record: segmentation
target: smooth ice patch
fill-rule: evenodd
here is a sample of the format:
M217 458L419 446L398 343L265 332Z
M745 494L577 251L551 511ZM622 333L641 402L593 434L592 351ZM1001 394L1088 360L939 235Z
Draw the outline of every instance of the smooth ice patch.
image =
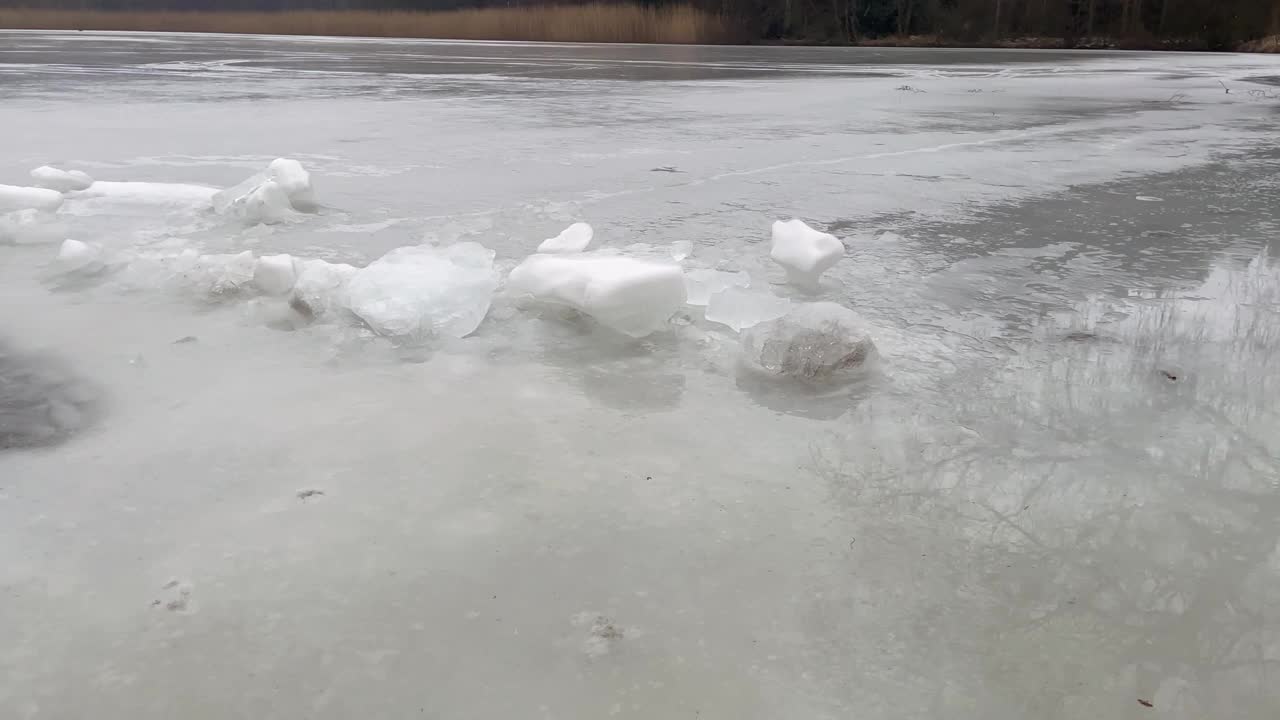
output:
M544 240L537 248L538 253L572 253L581 252L587 248L593 237L593 229L590 224L579 222L571 225L555 237Z
M803 286L813 286L817 284L821 274L836 264L845 254L845 246L835 236L815 230L800 220L795 219L788 221L776 221L772 227L771 258L786 271L789 282Z
M443 248L416 246L397 248L354 274L347 284L347 308L379 334L394 336L442 336L460 338L474 332L487 313L500 278L493 266L494 252L475 242L464 242Z
M710 269L693 269L685 272L684 276L687 296L687 304L695 306L707 306L713 296L731 287L746 288L750 285L750 276L744 271L729 272Z
M840 378L864 366L875 355L875 348L866 325L856 313L834 302L802 303L781 318L755 326L743 334L741 341L742 361L747 368L769 375L809 381L827 381Z
M90 187L94 183L93 178L84 172L72 170L64 170L45 165L31 170L30 174L35 186L50 189L62 193L84 190Z
M537 254L529 257L511 272L507 286L513 293L528 295L540 301L568 306L589 315L603 325L631 337L641 337L666 328L670 318L684 304L686 297L682 270L675 265L595 252L569 255Z
M30 210L53 211L58 209L63 203L63 197L60 192L45 188L5 185L0 184L0 212L6 213L16 211Z
M790 310L792 305L789 300L765 293L753 292L734 286L711 295L705 314L706 320L727 326L736 331L741 331L763 322L780 318Z

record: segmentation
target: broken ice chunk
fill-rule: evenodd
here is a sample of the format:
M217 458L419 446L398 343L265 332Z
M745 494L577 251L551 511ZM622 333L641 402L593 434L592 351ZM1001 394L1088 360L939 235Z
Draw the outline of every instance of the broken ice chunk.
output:
M254 277L255 259L251 251L245 251L237 254L209 254L196 256L182 274L193 290L199 294L214 297L230 295L240 292L251 283ZM179 259L189 258L189 254L183 254ZM179 263L180 267L189 263Z
M694 269L684 273L687 297L687 304L697 306L706 306L713 295L731 287L745 288L750 285L750 276L744 271L731 272L708 269Z
M569 306L592 317L603 325L631 337L641 337L665 328L669 320L685 301L683 273L678 266L614 255L584 253L571 255L537 254L529 257L511 272L507 286L515 293L529 295L540 301Z
M63 198L61 193L55 190L44 188L4 185L0 184L0 213L4 213L31 209L49 211L57 210L62 204Z
M317 259L299 261L296 281L293 288L293 298L304 306L313 316L328 313L341 306L348 281L360 270L350 265L342 263L331 263Z
M758 325L744 333L741 341L742 361L746 367L770 375L810 381L825 381L842 378L864 366L875 355L875 348L865 324L856 313L834 302L803 303L779 319Z
M705 315L707 320L725 325L738 332L763 322L776 319L786 314L792 308L789 300L764 293L747 291L739 287L730 287L712 295L708 304Z
M465 242L442 248L415 246L397 248L355 273L347 284L347 307L378 333L394 336L432 336L463 337L475 331L486 315L500 278L493 266L494 252L477 243Z
M277 223L289 219L295 211L308 212L314 210L316 206L309 173L295 160L279 158L270 163L266 169L227 189L216 193L212 199L213 209L220 214L229 214L251 222Z
M283 189L289 198L291 204L295 209L305 212L313 211L316 207L313 188L309 172L296 160L285 158L277 158L270 163L267 170L269 177Z
M593 238L593 230L590 224L579 222L571 225L555 237L544 240L537 248L538 253L574 253L584 251Z
M31 209L27 209L6 213L0 212L0 245L11 244L16 245L55 242L66 234L53 212Z
M789 282L803 286L816 286L822 273L837 263L846 251L843 243L832 235L815 230L800 220L795 219L788 221L776 221L772 227L772 237L771 258L786 271Z
M61 193L84 190L90 187L93 183L93 178L84 172L72 170L71 171L63 170L46 165L33 169L30 173L36 187L50 189Z
M296 262L292 256L287 254L265 255L258 258L254 267L253 282L261 291L269 295L284 295L293 289L297 278Z

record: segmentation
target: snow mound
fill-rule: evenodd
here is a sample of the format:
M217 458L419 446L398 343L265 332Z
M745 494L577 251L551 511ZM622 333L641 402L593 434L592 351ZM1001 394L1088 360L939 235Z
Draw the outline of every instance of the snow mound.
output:
M29 210L55 211L62 205L63 197L58 191L45 188L4 185L0 185L0 213Z
M511 272L507 285L514 293L528 295L540 301L567 306L589 315L603 325L631 337L641 337L665 328L672 315L680 309L686 298L683 274L679 266L609 254L585 253L569 255L536 254L529 257Z
M296 261L296 280L294 284L292 297L303 304L312 315L324 315L343 307L348 283L360 270L348 264L340 263L332 263L317 259Z
M741 342L741 360L747 368L768 375L810 381L828 381L840 379L861 368L874 357L876 350L865 325L858 315L845 307L830 302L803 303L781 318L755 326L743 334Z
M705 314L706 319L729 327L738 332L757 324L782 317L792 308L789 300L764 293L751 292L738 287L731 287L711 295Z
M60 272L68 274L91 274L101 271L105 266L103 260L104 252L102 246L95 243L87 243L67 238L61 245L55 260L55 267Z
M465 242L443 248L416 246L397 248L354 274L346 284L347 308L379 334L395 336L434 336L463 337L475 331L487 313L500 278L493 266L494 252L477 243Z
M265 255L258 258L254 266L253 275L253 284L266 295L283 295L289 293L294 287L297 280L297 273L296 262L292 256L287 254Z
M750 276L744 271L731 272L708 269L696 269L685 272L685 280L687 299L687 304L695 306L707 306L712 296L731 287L744 288L750 286Z
M50 189L62 193L85 190L93 184L93 178L84 172L72 170L71 171L63 170L46 165L34 169L29 173L37 187Z
M800 220L794 219L789 221L776 221L772 227L772 237L771 258L786 271L789 282L803 286L816 286L821 274L833 266L843 257L845 250L843 243L832 235L815 230Z
M544 240L537 248L538 253L573 253L582 252L590 243L593 237L593 229L590 224L579 222L571 225L555 237Z
M212 203L215 212L239 218L251 223L278 223L288 220L297 212L309 212L315 210L316 206L309 173L295 160L279 158L270 163L266 169L227 189L213 194Z

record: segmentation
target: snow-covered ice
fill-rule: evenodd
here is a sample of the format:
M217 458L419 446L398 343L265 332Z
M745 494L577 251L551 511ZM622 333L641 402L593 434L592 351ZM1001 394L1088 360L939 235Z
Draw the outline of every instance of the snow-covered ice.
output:
M862 368L874 357L876 349L865 322L852 310L831 302L801 303L778 319L754 326L743 333L741 340L742 359L746 367L773 375L809 381L825 381L835 379Z
M528 295L545 302L567 306L591 316L601 324L628 336L641 337L666 328L669 320L685 301L685 289L682 271L678 266L612 254L598 252L568 255L534 254L512 270L508 280L508 289L518 295Z
M747 290L740 286L730 286L711 295L705 314L706 320L727 326L736 331L740 331L766 321L781 317L789 311L792 305L790 301L764 292Z
M85 190L93 184L93 178L83 171L75 170L65 170L46 165L31 170L30 174L36 186L53 190L64 193L74 191Z
M834 266L845 254L845 245L833 235L815 230L799 219L794 219L787 221L775 221L772 226L772 241L770 257L786 271L789 282L803 286L815 286L824 272Z
M6 213L15 211L30 210L52 211L57 209L63 204L63 195L58 191L45 188L6 185L0 184L0 213Z
M264 255L256 259L253 275L253 283L264 293L270 295L283 295L289 293L294 287L297 280L297 264L294 258L288 254L279 254L275 255Z
M391 336L428 337L435 336L461 338L474 332L486 315L500 279L493 265L495 252L475 242L463 242L442 248L423 245L397 248L355 273L346 284L348 308L378 333Z
M692 269L685 272L687 303L694 306L706 306L713 295L731 287L743 288L750 287L750 276L744 271L733 272L710 269Z
M573 253L585 251L593 237L593 227L587 223L579 222L571 225L554 237L544 240L537 248L538 253Z

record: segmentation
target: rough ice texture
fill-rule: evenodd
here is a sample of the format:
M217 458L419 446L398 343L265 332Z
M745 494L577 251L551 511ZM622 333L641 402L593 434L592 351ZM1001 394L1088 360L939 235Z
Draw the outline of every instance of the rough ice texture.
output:
M741 340L742 360L747 367L771 375L813 381L837 379L864 366L875 354L875 347L864 323L856 313L834 302L802 303L781 318L757 325L744 333Z
M240 218L248 222L278 223L290 219L295 211L310 212L316 208L314 193L309 174L297 161L285 158L278 158L270 163L266 169L229 188L216 193L212 198L212 205L216 212Z
M18 245L56 242L65 235L53 212L30 209L5 213L0 213L0 245Z
M477 243L464 242L447 247L415 246L396 248L353 275L347 284L347 308L375 331L383 335L420 337L431 336L463 337L475 331L487 313L500 278L493 266L494 252Z
M739 287L731 287L712 294L705 313L706 320L728 326L737 332L763 322L780 318L792 308L789 300L764 293L748 291Z
M604 326L633 337L641 337L665 328L670 318L684 303L686 297L682 270L678 266L608 254L585 253L570 255L537 254L529 257L511 272L508 285L512 292L531 296L541 301L568 306L591 316Z
M776 221L772 227L772 237L771 258L786 271L789 283L811 287L817 284L821 274L833 266L843 257L845 250L843 243L832 235L815 230L800 220L795 219L788 221Z
M259 290L269 295L284 295L293 289L297 279L297 273L296 262L292 256L287 254L265 255L258 258L255 264L253 274L253 281Z
M571 253L582 252L590 243L593 237L593 228L587 223L579 222L571 225L555 237L544 240L537 248L538 253Z
M93 178L84 172L72 170L64 170L48 166L42 166L32 170L30 174L36 186L54 190L61 193L85 190L93 184Z
M182 255L180 264L182 276L191 289L200 295L213 298L240 293L248 287L254 279L255 259L251 251L245 251L237 254L218 254L196 255L189 253Z
M58 209L64 200L61 193L55 190L44 188L4 185L0 185L0 212L4 213L31 209L47 211L52 211Z
M731 272L708 269L695 269L684 272L687 298L687 304L695 306L706 306L713 295L731 287L745 288L750 285L750 276L744 271Z
M331 263L317 259L297 260L297 277L293 289L293 298L301 302L312 315L324 315L344 306L348 282L360 271L356 267L342 263Z

